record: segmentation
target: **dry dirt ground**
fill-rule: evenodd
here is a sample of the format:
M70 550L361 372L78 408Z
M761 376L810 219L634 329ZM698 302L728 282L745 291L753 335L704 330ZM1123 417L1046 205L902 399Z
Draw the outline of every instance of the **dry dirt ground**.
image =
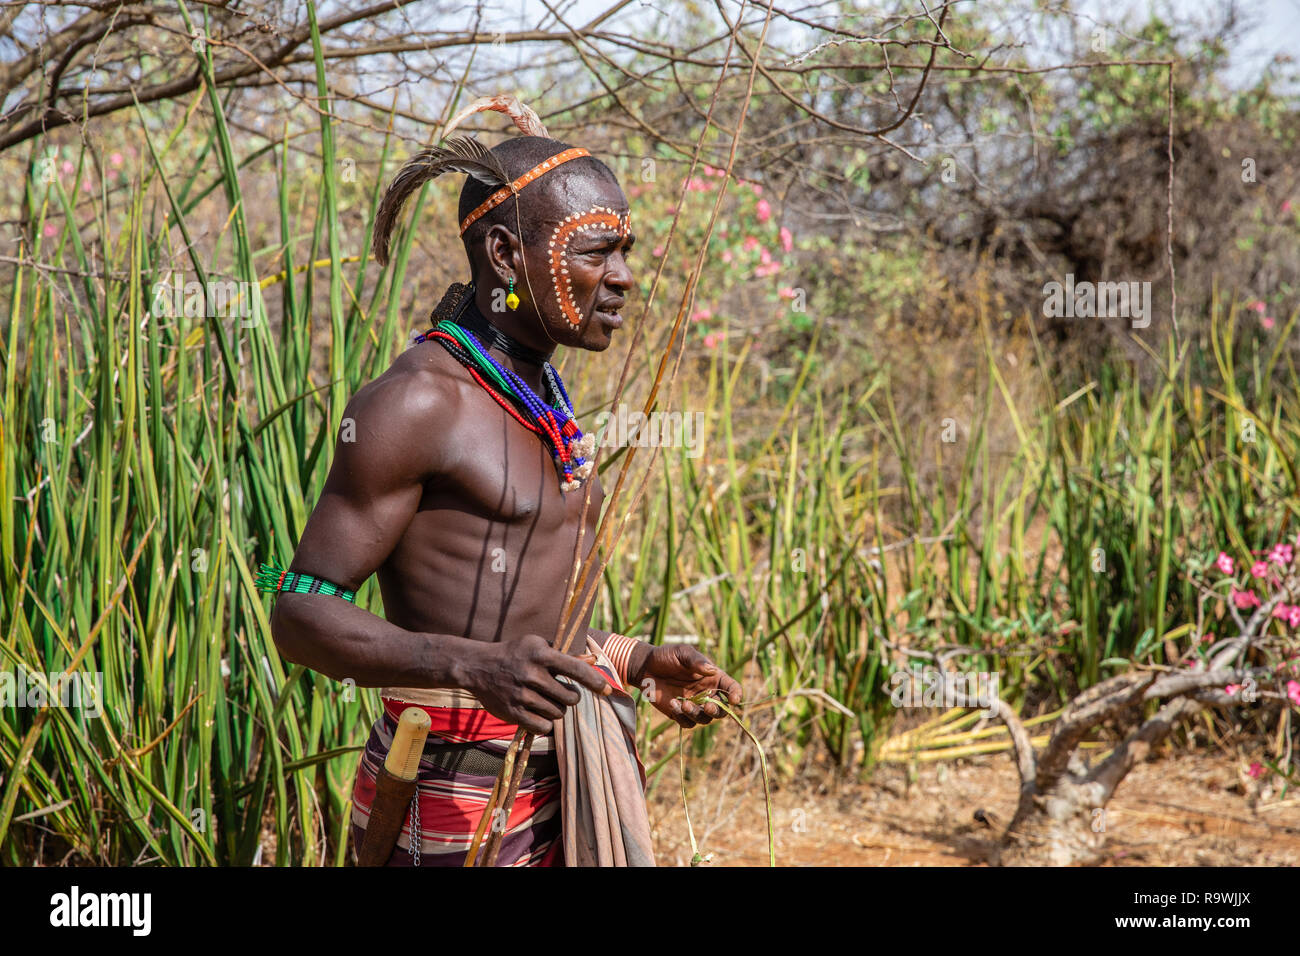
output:
M1008 755L998 754L908 768L894 763L877 767L868 783L804 780L772 792L777 866L985 866L987 852L1015 809L1017 778ZM1221 866L1300 865L1300 792L1249 778L1231 755L1199 753L1159 757L1136 767L1119 787L1106 812L1107 866ZM712 866L767 865L767 840L762 781L755 770L732 776L729 783L709 768L688 769L691 818L701 853L712 854ZM650 814L659 865L688 865L691 855L677 764L674 759L651 793ZM977 812L994 823L996 830L974 819Z

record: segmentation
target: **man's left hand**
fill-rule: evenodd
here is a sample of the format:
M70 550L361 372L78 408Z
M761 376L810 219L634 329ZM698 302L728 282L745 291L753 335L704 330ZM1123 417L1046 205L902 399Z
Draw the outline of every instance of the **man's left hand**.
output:
M712 699L696 705L690 698L703 694L719 698L733 708L741 702L742 692L740 685L703 654L689 645L671 644L652 647L632 682L656 708L684 728L693 728L723 717L725 712Z

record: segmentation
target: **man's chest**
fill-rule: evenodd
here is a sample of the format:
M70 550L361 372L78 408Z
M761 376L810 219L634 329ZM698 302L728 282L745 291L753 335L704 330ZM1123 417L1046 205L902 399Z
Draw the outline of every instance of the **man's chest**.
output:
M454 506L489 523L528 524L538 532L560 532L567 528L575 531L583 519L584 503L590 483L590 501L586 508L586 522L593 531L605 497L598 476L593 473L587 483L565 493L560 488L562 476L548 444L497 408L498 414L483 414L455 430L455 448L448 469L426 485L422 506Z

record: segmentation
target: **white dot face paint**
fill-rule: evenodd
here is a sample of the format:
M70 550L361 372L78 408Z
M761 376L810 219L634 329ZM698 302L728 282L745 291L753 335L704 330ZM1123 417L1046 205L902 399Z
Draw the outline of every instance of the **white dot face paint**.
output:
M573 329L579 328L583 320L583 314L574 301L568 267L568 245L575 236L602 226L614 229L621 240L627 236L630 230L630 212L620 214L608 206L595 205L585 212L571 214L557 225L548 244L550 267L556 299L562 315Z

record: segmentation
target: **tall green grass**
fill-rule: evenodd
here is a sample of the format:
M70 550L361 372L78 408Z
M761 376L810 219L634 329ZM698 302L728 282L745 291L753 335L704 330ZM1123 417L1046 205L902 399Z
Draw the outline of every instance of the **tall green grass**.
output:
M370 236L344 234L336 151L321 79L320 175L305 182L291 172L291 137L238 152L216 91L207 88L187 121L165 131L156 112L133 119L147 162L127 191L81 199L88 154L71 175L44 182L34 152L26 174L24 218L37 242L10 273L5 303L0 497L2 672L103 672L103 717L63 707L0 709L0 857L5 863L336 864L343 859L352 773L375 709L375 697L282 662L268 633L269 599L253 589L253 562L289 555L321 487L346 398L385 369L403 340L413 297L406 274L423 197L388 269L376 270L364 255ZM918 399L907 376L883 368L836 390L824 386L829 325L814 327L791 373L760 394L755 340L696 359L673 407L708 416L703 456L671 448L606 575L596 624L658 640L689 633L730 672L752 674L751 701L781 773L822 755L837 767L867 767L891 723L889 646L971 645L972 667L1000 670L1007 695L1019 705L1061 699L1136 659L1161 660L1169 643L1192 641L1200 595L1189 579L1219 547L1245 552L1279 539L1295 513L1300 383L1286 342L1297 316L1274 338L1246 328L1240 313L1223 302L1184 352L1154 345L1146 373L1118 364L1096 380L1070 381L1040 342L1033 400L1013 396L987 332L972 419L955 442L943 442L939 422L907 415ZM153 285L179 266L193 279L230 278L256 289L249 321L153 314ZM668 724L643 719L642 737L657 770L672 757ZM605 400L583 374L598 358L573 355L580 409ZM242 183L271 169L277 202L259 206ZM726 729L714 726L689 735L694 753L705 757ZM214 237L194 229L219 196L225 221ZM361 590L359 604L382 612L373 582ZM265 302L279 297L274 326ZM1257 440L1242 440L1248 417Z

